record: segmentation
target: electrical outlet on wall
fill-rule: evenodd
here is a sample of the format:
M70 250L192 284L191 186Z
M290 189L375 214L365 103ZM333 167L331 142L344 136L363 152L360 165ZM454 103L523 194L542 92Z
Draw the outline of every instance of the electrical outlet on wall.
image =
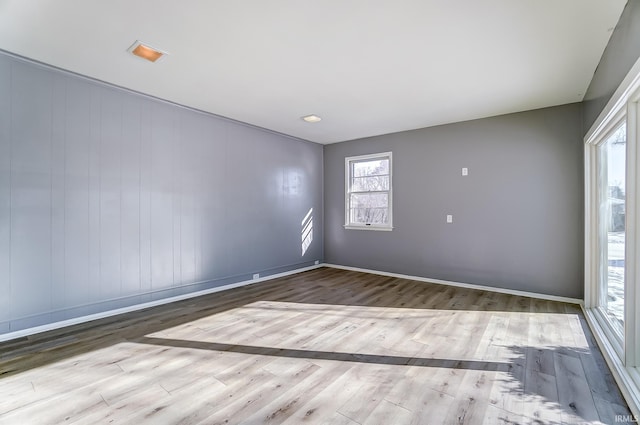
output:
M446 217L446 222L448 223L452 223L453 221L453 216L449 214Z
M469 168L466 167L462 168L462 176L468 176L468 169Z
M259 278L260 276L260 274L259 273L255 273L254 275L253 273L253 278L254 280Z

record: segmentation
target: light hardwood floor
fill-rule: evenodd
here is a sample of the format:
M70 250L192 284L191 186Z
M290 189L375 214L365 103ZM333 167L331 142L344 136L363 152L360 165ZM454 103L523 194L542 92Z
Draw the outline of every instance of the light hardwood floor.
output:
M326 423L334 424L614 424L618 415L630 415L578 307L573 305L325 268L292 276L28 337L0 344L0 424L99 424L103 423L206 424Z

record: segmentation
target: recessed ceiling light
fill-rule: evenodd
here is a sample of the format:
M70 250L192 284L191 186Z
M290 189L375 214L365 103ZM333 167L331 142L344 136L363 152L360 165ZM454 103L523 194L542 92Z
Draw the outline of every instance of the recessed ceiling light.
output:
M316 115L312 114L302 117L302 118L305 122L312 123L316 123L322 120L322 118Z
M128 51L134 55L151 62L156 62L161 59L169 53L154 48L148 45L137 40L133 45L129 47Z

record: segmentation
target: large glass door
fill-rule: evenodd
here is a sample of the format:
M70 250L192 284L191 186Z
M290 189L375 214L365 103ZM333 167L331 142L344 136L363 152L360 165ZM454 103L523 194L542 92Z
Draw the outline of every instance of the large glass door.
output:
M599 217L599 232L600 270L598 294L598 307L621 343L624 335L625 265L626 216L626 187L625 183L626 157L626 125L624 121L617 126L599 147L599 196L600 200Z
M585 291L584 296L585 316L610 366L630 405L640 412L640 59L633 67L585 135Z

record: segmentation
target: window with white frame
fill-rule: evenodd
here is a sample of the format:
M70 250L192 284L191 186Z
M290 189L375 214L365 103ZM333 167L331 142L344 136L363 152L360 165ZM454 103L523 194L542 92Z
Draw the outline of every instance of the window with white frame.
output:
M624 291L626 222L625 218L626 212L626 179L625 175L626 165L626 122L624 119L597 144L598 148L596 152L599 179L596 190L598 194L599 209L597 219L599 228L597 244L598 248L600 273L598 277L597 290L598 294L597 305L607 320L607 324L619 339L622 340L624 329Z
M392 230L392 152L350 157L345 158L345 229Z
M640 185L638 181L640 170L640 60L638 60L585 137L585 315L597 339L632 410L640 411Z

